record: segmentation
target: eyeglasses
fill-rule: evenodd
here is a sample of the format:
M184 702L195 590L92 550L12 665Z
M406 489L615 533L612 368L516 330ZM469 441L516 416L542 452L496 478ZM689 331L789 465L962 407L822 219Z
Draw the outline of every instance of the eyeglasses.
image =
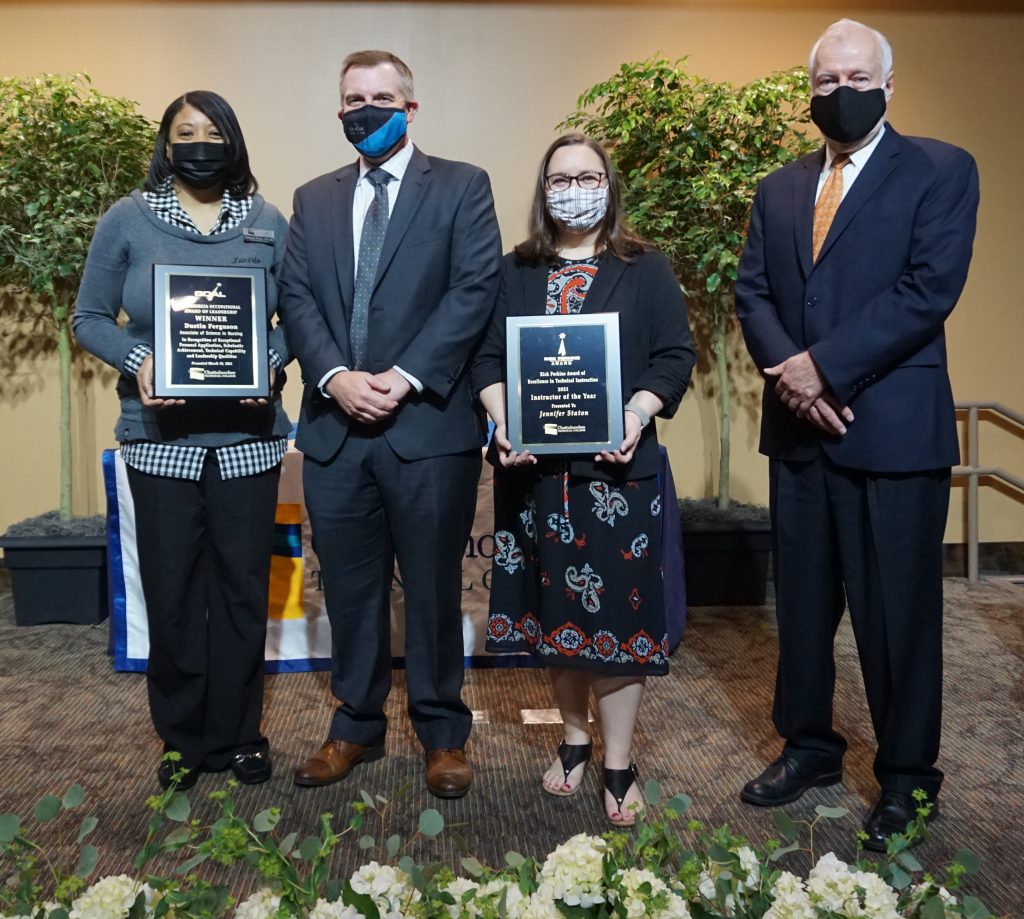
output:
M597 189L603 185L607 177L607 173L594 171L587 171L574 176L561 173L546 176L545 183L547 189L554 191L566 191L575 182L579 188L589 190Z

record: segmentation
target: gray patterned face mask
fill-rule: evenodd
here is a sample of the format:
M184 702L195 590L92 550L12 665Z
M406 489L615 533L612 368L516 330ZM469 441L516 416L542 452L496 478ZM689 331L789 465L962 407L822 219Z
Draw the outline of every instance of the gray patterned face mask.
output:
M568 189L557 191L550 190L546 192L546 202L549 213L556 222L568 229L579 232L592 229L604 219L608 208L608 188L585 189L572 184Z

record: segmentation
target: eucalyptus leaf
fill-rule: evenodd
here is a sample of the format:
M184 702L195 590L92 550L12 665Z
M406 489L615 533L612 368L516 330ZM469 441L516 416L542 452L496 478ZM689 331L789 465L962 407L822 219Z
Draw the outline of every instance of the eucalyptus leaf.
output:
M780 834L787 840L794 840L798 838L798 833L796 825L790 816L784 811L780 809L775 809L772 815L773 821Z
M463 857L460 863L464 871L470 876L474 878L480 878L484 872L484 869L482 865L476 858L470 857Z
M956 853L952 859L953 863L960 865L968 874L976 873L980 867L980 863L976 855L970 849L961 849Z
M99 857L99 851L95 846L89 845L84 845L80 852L78 864L75 872L77 876L84 879L88 878L95 868Z
M209 853L201 852L184 862L177 868L177 872L183 875L186 875L199 865L203 863L210 857Z
M297 840L297 832L291 832L284 837L279 844L279 850L283 856L289 855L292 851Z
M512 868L518 868L525 864L526 859L520 853L513 851L508 851L505 855L505 861L508 866Z
M255 815L252 821L253 829L257 832L262 833L271 831L277 824L280 818L280 813L275 809L267 809Z
M302 843L299 848L298 853L299 857L306 861L312 861L318 854L321 847L321 840L315 836L308 836Z
M400 837L396 834L395 834L387 838L385 845L385 850L388 858L393 859L397 854L400 849L401 843Z
M189 819L191 810L189 798L183 792L175 792L164 810L164 814L169 820L177 822L183 822Z
M972 896L964 896L963 903L964 915L969 919L992 919L992 915L980 900Z
M846 816L850 813L848 809L844 807L830 807L823 805L816 805L815 812L820 816L827 819L838 819Z
M61 800L55 796L51 795L45 795L38 801L34 810L34 815L37 821L42 823L47 822L53 819L60 813L61 807Z
M69 788L62 799L62 806L66 809L71 809L80 805L84 799L84 791L80 785L76 784Z
M372 848L376 845L376 841L373 836L368 835L364 835L360 837L358 844L361 850L367 850Z
M444 817L435 809L431 808L427 808L420 814L418 826L419 826L419 832L425 836L433 838L440 834L444 827Z
M98 824L98 819L94 816L87 816L81 823L77 837L76 842L80 844L86 837L94 831Z
M412 857L408 855L404 855L398 862L398 866L403 872L410 873L415 866L415 863Z
M902 851L897 857L897 861L910 872L922 872L924 869L918 859L910 851Z
M652 807L657 806L661 800L662 794L661 784L654 779L650 779L644 784L643 791L643 796L648 805Z
M926 902L920 910L920 919L946 919L945 907L942 901L939 897L934 897Z
M0 844L6 844L12 842L18 835L20 831L20 820L17 814L10 813L0 815Z
M688 795L682 794L677 794L670 799L666 804L666 808L671 810L678 814L686 813L692 806L692 800Z

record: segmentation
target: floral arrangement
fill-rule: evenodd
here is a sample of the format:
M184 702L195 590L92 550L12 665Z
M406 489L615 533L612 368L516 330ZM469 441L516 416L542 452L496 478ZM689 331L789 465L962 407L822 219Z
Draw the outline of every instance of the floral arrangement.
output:
M819 822L846 817L846 809L818 806L814 820L797 823L782 811L774 813L781 839L768 840L760 850L723 827L708 831L699 821L685 818L691 799L680 794L661 805L661 787L652 780L643 788L647 805L633 831L571 837L540 861L509 851L502 867L487 867L471 856L460 859L460 874L444 864L417 865L405 851L417 839L437 837L444 829L443 815L431 808L420 814L416 833L405 843L387 829L393 801L362 791L344 830L334 831L332 814L321 815L319 831L300 842L296 833L278 834L279 810L271 807L247 821L235 815L232 782L209 796L219 804L220 816L209 827L192 818L190 801L175 785L146 802L153 814L132 875L109 876L89 883L100 853L85 841L98 825L95 816L82 819L78 831L79 860L72 874L64 873L26 833L20 817L0 814L0 919L208 919L232 915L240 919L400 919L641 919L713 919L947 919L955 916L982 919L992 916L976 897L956 897L964 877L977 869L975 856L963 849L940 874L928 873L908 849L926 835L925 822L930 806L920 794L917 817L904 834L892 837L883 860L864 860L858 841L858 862L848 866L831 852L816 858L812 841ZM260 876L261 887L239 903L226 888L201 877L205 861L227 866L245 862ZM328 878L330 857L346 835L355 838L360 849L378 855L347 878ZM76 784L61 799L48 794L35 806L34 821L42 825L82 805L85 793ZM181 860L172 876L155 876L145 870L157 855ZM778 865L786 856L813 864L805 878ZM378 828L376 836L366 832L372 820Z

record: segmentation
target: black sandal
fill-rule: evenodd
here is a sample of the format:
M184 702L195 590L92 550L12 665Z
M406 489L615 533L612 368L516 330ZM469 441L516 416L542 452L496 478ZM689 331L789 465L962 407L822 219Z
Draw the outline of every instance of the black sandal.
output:
M564 775L563 784L568 784L568 777L574 769L589 762L592 752L592 742L576 745L571 745L562 740L558 746L557 753ZM582 776L580 782L570 790L553 789L542 783L542 788L547 792L555 796L567 797L576 793L582 783Z
M625 769L615 769L603 768L603 778L604 790L611 794L616 802L618 813L624 818L620 820L615 820L605 811L607 819L613 826L622 827L629 827L635 825L637 811L632 811L627 815L622 808L623 802L630 788L638 779L638 769L636 763L631 761L629 767Z

